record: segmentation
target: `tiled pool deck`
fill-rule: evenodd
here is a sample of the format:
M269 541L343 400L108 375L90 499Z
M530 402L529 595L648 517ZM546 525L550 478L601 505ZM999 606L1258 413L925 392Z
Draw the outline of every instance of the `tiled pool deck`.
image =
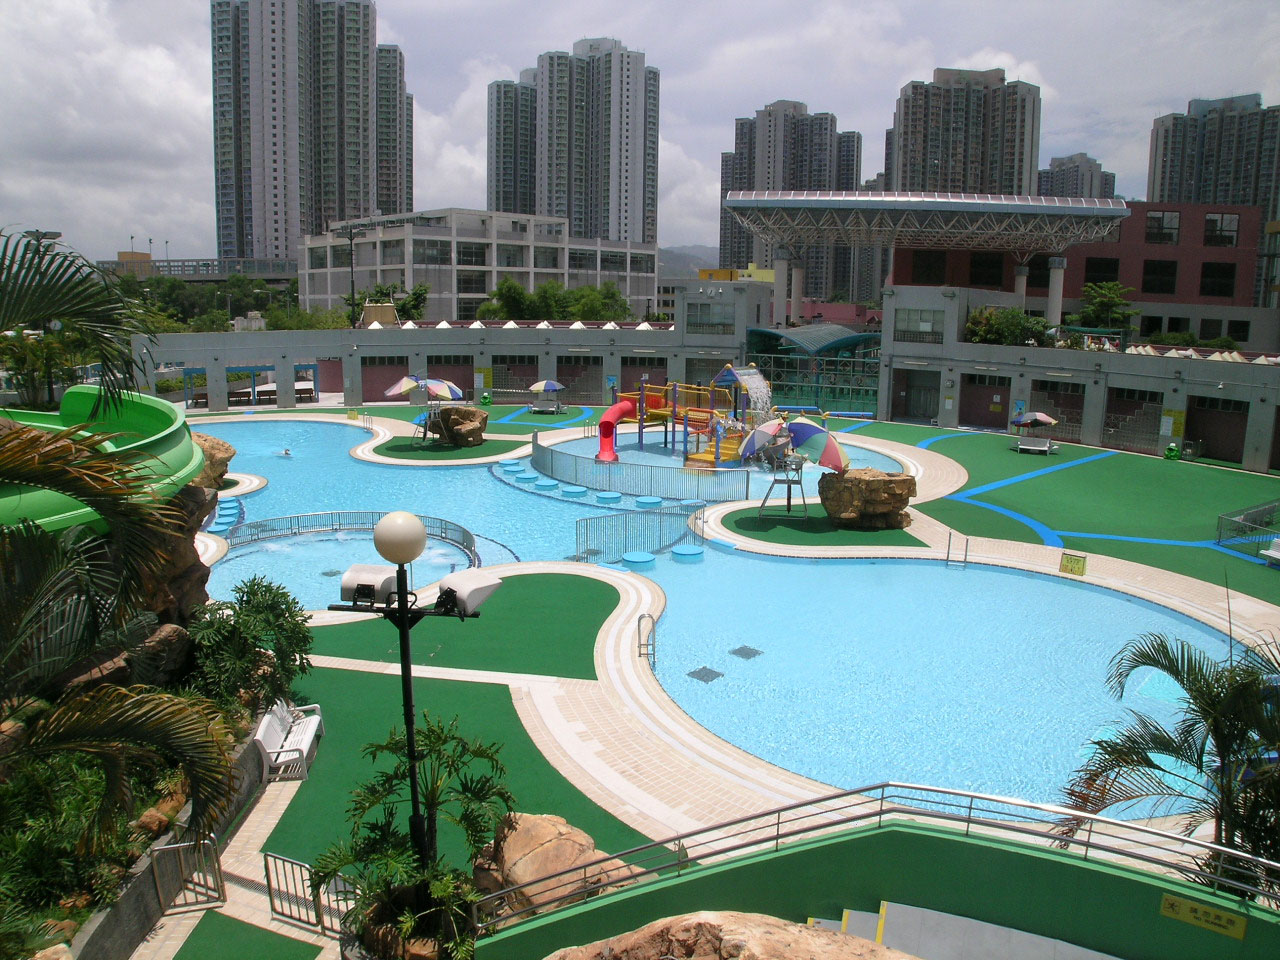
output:
M775 767L723 741L696 724L668 698L635 648L637 618L646 612L659 619L666 603L661 587L643 576L607 567L559 562L513 564L523 573L555 572L594 577L615 586L621 601L599 630L594 655L597 680L415 666L414 676L508 685L521 722L543 755L580 793L640 832L655 839L831 793L831 787ZM842 547L786 546L745 538L722 525L723 516L756 502L717 504L706 510L706 536L758 553L810 557L903 557L937 559L967 555L967 560L1058 576L1062 548L976 537L964 538L919 511L912 511L911 533L924 547ZM1087 554L1086 582L1137 596L1181 612L1222 631L1240 638L1255 635L1280 636L1280 607L1246 595L1232 594L1229 611L1223 588L1202 580L1100 554ZM262 845L300 785L295 782L269 784L224 853L229 898L222 910L238 919L325 947L322 957L338 956L334 942L271 919L262 888ZM917 504L942 497L963 488L969 476L956 461L927 449L865 436L844 435L840 438L894 457L918 478ZM135 960L165 960L173 956L197 918L182 915L166 917L134 956ZM355 450L356 457L391 462L371 451L390 437L412 434L412 424L379 418L370 423L375 437ZM398 675L399 664L316 656L313 667ZM580 429L544 432L546 440L581 436ZM351 615L323 613L312 617L317 626ZM351 423L345 416L311 414L305 418ZM528 455L525 448L489 459ZM483 458L449 462L475 464Z

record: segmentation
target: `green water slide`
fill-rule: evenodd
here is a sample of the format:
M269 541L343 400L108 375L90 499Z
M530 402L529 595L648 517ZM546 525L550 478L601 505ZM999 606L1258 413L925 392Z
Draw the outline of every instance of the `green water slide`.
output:
M116 407L94 419L90 413L99 395L98 387L81 385L67 389L57 413L9 409L0 411L0 417L52 432L80 425L94 432L121 434L106 447L118 451L140 451L147 455L137 465L152 491L163 500L168 500L202 471L204 464L203 450L193 441L183 414L171 403L143 394L125 393ZM0 483L0 525L9 525L28 518L54 533L76 525L93 524L101 519L95 512L69 496L33 485Z

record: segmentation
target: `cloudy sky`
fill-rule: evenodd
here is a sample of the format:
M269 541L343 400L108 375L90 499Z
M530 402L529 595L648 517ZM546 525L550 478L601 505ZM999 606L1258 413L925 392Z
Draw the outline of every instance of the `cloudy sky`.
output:
M1118 192L1137 199L1145 193L1149 131L1154 117L1185 109L1188 100L1258 92L1268 105L1280 102L1280 5L1272 0L1038 0L901 0L894 2L635 0L625 4L598 0L378 0L379 42L399 43L406 55L408 88L415 96L415 207L483 207L485 199L485 90L493 79L513 79L544 50L567 50L582 37L609 36L646 53L647 63L661 70L659 241L664 246L717 243L719 153L732 148L734 120L780 98L802 101L864 135L864 178L878 173L898 91L907 81L931 79L934 67L1005 68L1008 77L1041 85L1043 102L1041 167L1053 156L1086 151L1118 174ZM91 258L106 258L131 247L180 258L214 254L209 7L205 0L4 0L0 38L0 228L62 230L66 241Z

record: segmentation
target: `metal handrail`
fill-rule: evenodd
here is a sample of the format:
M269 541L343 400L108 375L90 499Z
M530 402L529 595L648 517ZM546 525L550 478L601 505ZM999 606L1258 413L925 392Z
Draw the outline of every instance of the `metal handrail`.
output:
M782 842L856 828L877 829L893 821L930 821L960 827L968 834L974 829L1081 852L1083 860L1100 856L1144 869L1152 869L1214 886L1221 891L1280 910L1280 889L1266 889L1252 882L1268 873L1280 877L1280 864L1214 844L1135 823L1051 805L952 789L890 781L795 803L669 837L489 894L472 907L473 923L480 934L500 925L504 929L535 914L542 916L590 896L606 895L610 885L691 869L711 861L721 862L727 857L779 847ZM1196 856L1218 858L1214 870L1204 869L1194 861ZM524 891L536 890L536 906ZM498 916L501 903L514 907ZM617 861L629 864L620 870Z
M639 615L637 622L637 656L647 659L651 669L656 668L656 620L652 614L646 612ZM649 632L646 638L643 629L647 619L649 626Z
M342 530L372 530L386 514L378 511L330 511L263 519L240 524L223 535L229 548L263 540ZM474 537L470 531L460 525L445 519L419 515L429 537L456 546L466 554L470 566L479 566L479 560Z

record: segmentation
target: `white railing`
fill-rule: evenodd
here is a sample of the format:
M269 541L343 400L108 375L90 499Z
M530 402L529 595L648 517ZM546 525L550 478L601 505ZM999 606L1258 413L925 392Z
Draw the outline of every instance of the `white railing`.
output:
M345 530L371 531L386 513L375 511L331 511L264 519L240 524L225 534L229 549L257 541L315 533ZM423 523L429 538L450 543L463 551L468 556L470 566L479 566L474 536L466 528L445 519L419 515L418 519Z

